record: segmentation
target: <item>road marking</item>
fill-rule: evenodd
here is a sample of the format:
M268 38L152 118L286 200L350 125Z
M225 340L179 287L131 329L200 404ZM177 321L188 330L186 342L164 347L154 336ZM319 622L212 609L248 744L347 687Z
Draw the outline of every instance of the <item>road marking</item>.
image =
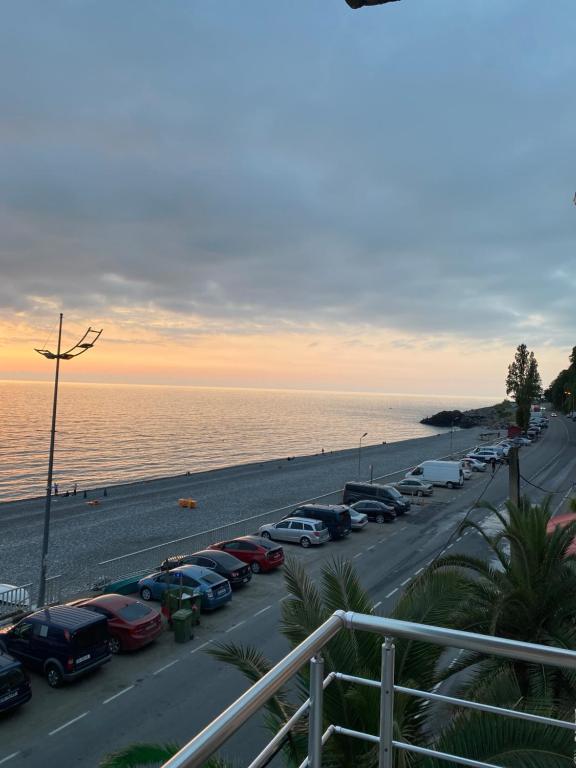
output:
M407 527L407 525L404 525L404 526L400 528L400 532L404 531Z
M378 608L382 603L382 601L379 601L373 605L373 610L379 609Z
M207 641L202 644L194 649L190 651L190 654L193 654L201 650L207 646L213 641L210 640L208 641Z
M273 605L269 605L264 608L260 610L254 614L254 617L256 617L262 614L273 607L271 606Z
M464 531L462 535L465 536L469 534L470 532L470 530L465 530L467 531Z
M177 663L178 663L179 659L173 660L175 661L170 662L154 672L153 673L154 677L155 676L159 674L172 666Z
M456 542L460 542L462 540L462 536L460 536L456 538Z
M375 549L375 545L374 545L367 547L367 551L371 551Z
M423 567L419 569L415 572L414 576L416 576L420 574L422 571L423 573L424 568Z
M353 557L353 559L355 559L359 557L364 553L360 552L356 554Z
M407 579L402 582L401 582L400 586L404 586L408 584L411 580L412 577L408 577Z
M398 591L398 588L395 588L385 596L386 599L390 598L393 595Z
M5 763L12 759L20 754L20 752L15 752L0 760L0 765Z
M433 563L434 561L434 559L431 559L425 563L425 565L429 565Z
M286 600L290 599L291 596L290 595L286 595L277 601L280 603Z
M453 546L453 544L449 544L446 548L447 549L451 549Z
M50 732L49 731L49 736L52 736L73 724L80 720L89 714L88 711L71 720L61 726Z
M383 543L385 540L385 538L380 538L378 541L378 543Z
M103 704L107 704L119 697L125 693L131 690L136 686L132 685L122 690L116 694L103 701Z
M229 633L241 626L245 623L245 620L239 622L225 630L225 633Z

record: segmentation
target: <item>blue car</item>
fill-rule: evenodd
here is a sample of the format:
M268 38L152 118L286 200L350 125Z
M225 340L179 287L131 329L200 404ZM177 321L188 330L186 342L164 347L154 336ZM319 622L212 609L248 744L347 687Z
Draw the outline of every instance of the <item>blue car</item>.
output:
M181 586L199 589L201 596L201 606L203 610L211 611L232 599L232 591L229 581L208 568L192 565L184 565L166 572L155 573L142 578L138 583L139 592L143 600L161 600L163 594L167 589Z

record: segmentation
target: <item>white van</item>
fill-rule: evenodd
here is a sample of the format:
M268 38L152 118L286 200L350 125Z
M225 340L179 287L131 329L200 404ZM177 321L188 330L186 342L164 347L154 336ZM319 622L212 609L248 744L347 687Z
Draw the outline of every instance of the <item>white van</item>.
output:
M418 477L423 480L437 486L443 486L449 488L463 487L464 477L461 465L459 461L449 461L431 460L423 462L404 476L407 478Z

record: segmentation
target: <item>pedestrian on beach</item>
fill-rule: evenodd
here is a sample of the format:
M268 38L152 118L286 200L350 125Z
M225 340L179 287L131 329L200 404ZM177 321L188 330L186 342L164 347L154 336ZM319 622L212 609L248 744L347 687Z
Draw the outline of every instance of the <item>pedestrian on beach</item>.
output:
M55 481L54 486L54 495L57 496L58 496L58 485Z
M75 482L73 486L73 495L76 496L77 494L77 483Z

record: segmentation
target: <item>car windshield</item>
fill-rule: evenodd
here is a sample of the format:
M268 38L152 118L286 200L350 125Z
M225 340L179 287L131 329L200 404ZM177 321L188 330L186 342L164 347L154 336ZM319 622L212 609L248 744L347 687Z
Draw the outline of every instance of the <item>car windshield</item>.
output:
M108 638L107 621L102 621L77 630L74 634L74 646L77 651L81 651L88 650L93 647L104 643Z
M204 581L210 584L218 584L224 581L222 577L216 574L212 573L207 573L200 578Z
M232 569L242 567L245 565L234 556L226 553L210 553L206 553L206 557L212 558L216 563L222 567Z
M261 539L257 542L259 547L260 545L262 548L270 550L278 548L278 545L273 542L269 541L266 539Z
M322 522L317 522L313 524L313 529L319 531L324 529L325 527L324 523ZM356 514L358 514L357 511Z
M8 693L25 681L25 676L21 668L16 667L6 672L0 673L0 695Z
M387 490L389 491L390 495L396 498L402 498L401 494L400 493L397 489L390 487L388 487Z
M118 612L119 616L127 621L132 621L140 619L150 615L154 610L140 602L135 602L122 607Z

